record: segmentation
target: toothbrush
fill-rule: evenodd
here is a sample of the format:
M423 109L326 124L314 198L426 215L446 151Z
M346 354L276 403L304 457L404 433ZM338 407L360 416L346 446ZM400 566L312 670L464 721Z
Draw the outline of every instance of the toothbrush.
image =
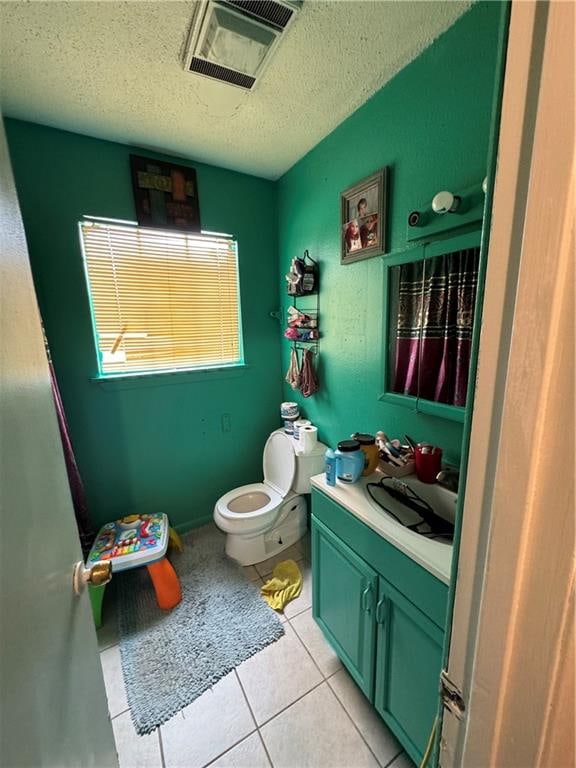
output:
M391 454L393 456L397 458L401 458L401 454L400 453L397 449L390 441L386 441L385 444L386 447Z
M406 441L407 441L413 451L415 452L417 447L417 444L409 435L405 434Z
M405 464L404 460L399 456L394 456L388 447L388 444L385 444L384 449L385 453L387 454L387 458L389 462L399 467L403 467Z

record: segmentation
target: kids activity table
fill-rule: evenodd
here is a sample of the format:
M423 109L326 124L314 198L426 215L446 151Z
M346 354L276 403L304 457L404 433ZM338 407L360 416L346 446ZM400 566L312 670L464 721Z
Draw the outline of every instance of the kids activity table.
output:
M154 587L158 606L162 609L171 611L181 600L181 588L177 574L166 556L169 540L169 523L166 513L133 515L105 524L99 531L88 557L87 567L101 561L111 561L113 574L134 568L146 566ZM90 588L90 594L96 627L101 626L101 609L105 586Z

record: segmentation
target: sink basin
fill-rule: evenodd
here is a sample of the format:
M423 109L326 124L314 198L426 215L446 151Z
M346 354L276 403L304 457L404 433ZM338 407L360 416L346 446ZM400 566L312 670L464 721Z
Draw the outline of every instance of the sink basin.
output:
M372 507L396 522L417 534L439 541L451 542L454 528L457 494L437 484L427 484L420 481L414 476L405 477L400 479L383 476L380 480L366 485L366 494Z

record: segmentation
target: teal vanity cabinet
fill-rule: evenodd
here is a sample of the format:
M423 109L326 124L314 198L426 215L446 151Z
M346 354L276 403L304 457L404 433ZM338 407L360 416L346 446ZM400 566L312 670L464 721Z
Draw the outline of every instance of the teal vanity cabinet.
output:
M384 579L379 578L379 600L377 618L377 653L375 676L374 706L414 760L420 762L423 755L438 707L439 683L444 632Z
M317 564L318 572L313 571L313 588L317 595L313 602L319 610L314 616L356 682L368 698L372 699L375 649L375 628L373 615L378 587L378 577L375 571L319 522L313 518L312 528L313 544L313 563Z
M354 679L413 760L419 764L424 753L437 711L447 595L447 586L368 527L342 506L314 488L312 498L312 548L313 616L327 638Z

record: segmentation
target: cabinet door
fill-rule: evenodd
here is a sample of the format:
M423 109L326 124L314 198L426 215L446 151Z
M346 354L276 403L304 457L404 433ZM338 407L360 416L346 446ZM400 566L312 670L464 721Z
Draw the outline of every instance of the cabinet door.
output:
M359 686L368 698L372 699L375 640L375 625L373 616L376 602L377 576L373 570L325 526L312 516L312 548L313 616Z
M375 613L377 625L377 651L374 705L385 721L397 736L412 759L419 764L424 753L437 711L439 698L439 678L442 660L443 632L409 601L385 580L379 578L379 598Z

